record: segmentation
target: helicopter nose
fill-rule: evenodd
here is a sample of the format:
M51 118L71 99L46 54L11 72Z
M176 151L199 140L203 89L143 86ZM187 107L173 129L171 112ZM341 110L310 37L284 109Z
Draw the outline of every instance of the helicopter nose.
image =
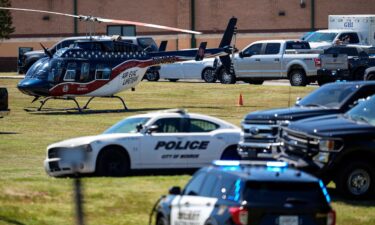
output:
M32 78L27 78L29 79L24 79L19 82L17 86L17 87L22 93L33 96L48 96L48 84L46 81L38 79Z

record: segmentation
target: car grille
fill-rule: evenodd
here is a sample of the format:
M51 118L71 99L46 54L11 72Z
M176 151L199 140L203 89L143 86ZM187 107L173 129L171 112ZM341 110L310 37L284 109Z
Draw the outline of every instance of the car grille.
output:
M57 161L51 161L53 162L49 162L49 167L51 172L58 171L60 171L61 170L59 166Z
M245 144L246 142L251 143L273 143L275 142L278 135L279 127L274 121L264 120L260 120L262 121L245 121L243 124L244 140Z
M319 150L319 142L317 138L315 138L303 133L296 132L292 130L283 127L283 131L281 133L281 140L283 143L285 153L298 156L301 157L311 157L317 154Z

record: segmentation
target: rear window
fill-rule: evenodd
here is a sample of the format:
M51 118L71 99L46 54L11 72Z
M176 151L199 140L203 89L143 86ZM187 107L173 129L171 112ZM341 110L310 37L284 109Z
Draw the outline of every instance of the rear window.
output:
M312 205L327 206L327 201L318 183L308 183L304 182L302 183L280 182L248 182L244 191L244 198L250 205L253 204L259 205L260 204L268 205L271 204L275 206L279 205L283 206L286 204L298 205L302 207L306 206L311 207Z
M290 49L310 49L310 46L308 42L287 42L286 44L286 48L287 50Z

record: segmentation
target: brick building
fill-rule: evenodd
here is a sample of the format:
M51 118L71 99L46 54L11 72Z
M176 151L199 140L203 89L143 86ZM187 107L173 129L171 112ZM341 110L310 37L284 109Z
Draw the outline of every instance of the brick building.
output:
M105 18L121 19L159 24L169 26L201 31L205 34L196 36L196 44L203 40L208 42L208 47L213 47L218 45L220 38L229 18L235 15L238 19L238 26L237 46L241 48L253 41L263 39L298 38L304 31L326 28L328 24L328 15L335 14L375 14L375 0L342 0L338 1L330 0L156 0L113 0L109 1L97 0L35 0L31 1L17 0L11 0L12 7L36 9L60 12L71 14L93 15ZM87 24L68 17L27 12L18 12L12 11L15 32L11 35L11 39L0 41L0 70L4 70L6 66L15 69L15 63L18 52L18 47L32 47L39 50L39 41L49 46L63 37L86 34L88 30ZM177 33L173 32L142 27L137 27L137 33L141 35L152 35L157 41L168 40L168 50L190 48L195 42L191 35ZM107 24L102 23L96 25L96 32L100 34L106 33Z

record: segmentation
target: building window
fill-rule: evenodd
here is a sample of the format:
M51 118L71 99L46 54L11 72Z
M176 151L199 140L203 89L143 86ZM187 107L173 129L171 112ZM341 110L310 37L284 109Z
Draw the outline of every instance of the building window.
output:
M136 27L133 25L107 25L107 35L111 36L112 35L129 36L136 36Z

